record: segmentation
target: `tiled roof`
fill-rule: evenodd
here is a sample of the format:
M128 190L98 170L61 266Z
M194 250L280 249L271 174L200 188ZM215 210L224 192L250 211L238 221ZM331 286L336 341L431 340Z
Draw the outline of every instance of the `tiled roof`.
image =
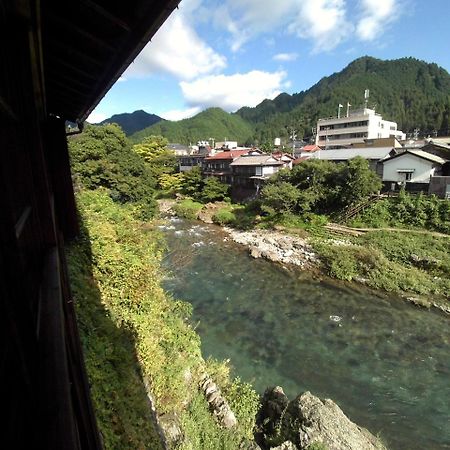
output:
M212 160L228 160L237 158L249 152L251 150L229 150L231 151L227 151L221 152L213 156L207 157L206 159L207 161Z
M273 166L284 165L283 161L275 160L275 162L271 155L267 155L249 156L242 156L235 160L230 166L254 166L273 165Z
M427 160L441 164L445 164L446 160L436 155L420 150L413 149L409 149L405 151L388 158L387 158L383 161L388 161L392 159L400 157L406 154L411 154L413 155L421 158Z
M311 155L311 158L316 158L324 160L332 160L343 161L351 159L358 156L362 157L366 159L376 160L380 160L388 156L393 149L392 147L364 147L360 148L338 149L327 150L323 150L315 152Z
M308 152L315 151L320 149L320 147L314 144L312 145L307 145L302 148L302 151L304 151Z

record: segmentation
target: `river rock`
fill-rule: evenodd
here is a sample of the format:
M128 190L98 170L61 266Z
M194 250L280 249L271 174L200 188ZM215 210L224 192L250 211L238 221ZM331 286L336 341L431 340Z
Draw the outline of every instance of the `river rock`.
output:
M385 450L383 444L367 430L357 425L348 419L336 403L329 399L322 400L308 392L303 393L290 402L280 386L266 390L262 400L262 406L257 418L257 424L258 430L255 434L255 440L263 450L276 448L297 449L307 449L311 444L320 443L330 450ZM281 447L286 444L292 447Z
M272 261L296 265L305 268L312 268L318 264L318 258L309 244L306 239L296 236L287 235L278 231L259 230L245 231L240 231L225 227L224 230L228 232L232 239L236 242L245 245L249 248L250 255L255 258L264 258Z

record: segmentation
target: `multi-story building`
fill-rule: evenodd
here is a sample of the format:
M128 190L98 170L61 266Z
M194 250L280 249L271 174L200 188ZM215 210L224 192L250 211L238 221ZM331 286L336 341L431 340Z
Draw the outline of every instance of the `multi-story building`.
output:
M323 148L336 148L345 147L357 143L362 143L367 139L392 138L405 139L405 134L401 131L397 129L397 123L391 121L383 120L382 116L371 109L365 108L351 111L345 117L336 117L321 119L318 120L317 127L316 144Z

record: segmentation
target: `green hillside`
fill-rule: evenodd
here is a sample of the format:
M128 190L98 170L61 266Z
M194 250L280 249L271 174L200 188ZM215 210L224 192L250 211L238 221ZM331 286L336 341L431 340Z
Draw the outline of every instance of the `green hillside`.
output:
M211 108L202 112L191 118L175 122L171 121L163 120L132 135L130 138L133 142L138 142L147 136L152 135L161 135L167 138L171 142L175 142L185 144L194 143L200 140L206 140L210 138L220 141L226 138L230 140L236 140L241 144L246 142L252 137L253 131L253 127L245 120L237 114L229 114L219 108Z
M299 136L310 135L312 127L316 126L317 118L335 115L339 103L345 105L349 101L353 108L362 106L364 89L370 89L369 107L373 107L388 120L396 121L402 131L409 132L418 127L422 133L431 133L437 129L441 135L449 133L450 121L450 74L435 64L431 64L412 58L384 61L370 57L363 57L354 61L343 70L321 80L309 90L292 95L282 94L273 100L265 100L254 108L241 108L236 114L255 125L255 139L261 143L278 136L287 138L286 126L294 126L299 132Z
M114 115L107 119L101 122L101 124L105 124L116 123L122 128L126 135L130 135L134 133L152 125L162 120L162 118L156 115L148 113L142 110L138 110L131 113L126 113L118 114Z

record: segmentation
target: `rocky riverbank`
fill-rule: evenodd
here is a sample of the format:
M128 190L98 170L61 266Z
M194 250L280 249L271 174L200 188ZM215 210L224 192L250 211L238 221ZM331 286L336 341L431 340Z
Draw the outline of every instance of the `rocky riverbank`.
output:
M273 230L261 230L241 231L225 227L223 228L230 236L233 241L248 247L250 255L255 258L264 258L276 262L296 265L303 269L317 267L319 261L317 256L309 244L306 239Z
M303 393L290 402L282 388L278 386L266 390L262 399L261 407L257 417L255 440L261 449L295 450L299 449L316 448L338 450L386 450L385 446L373 435L366 429L361 427L350 421L336 403L329 399L322 400L308 392Z

